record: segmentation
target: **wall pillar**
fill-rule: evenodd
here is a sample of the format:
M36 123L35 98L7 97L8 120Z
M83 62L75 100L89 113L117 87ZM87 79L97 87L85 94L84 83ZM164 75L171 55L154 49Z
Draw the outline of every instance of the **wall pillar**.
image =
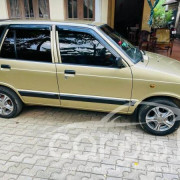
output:
M115 13L115 0L109 0L108 5L108 25L112 27L113 29L114 27Z
M151 12L150 7L147 1L148 0L145 0L144 3L143 15L142 22L142 28L140 29L150 31L151 29L148 23L148 22L150 15L150 10Z
M65 18L65 14L64 10L65 6L64 5L64 0L49 0L50 12L50 16L51 20L64 20Z
M108 0L95 0L95 21L98 22L106 23L107 25L108 21Z
M5 0L0 0L1 1L0 4L1 4L0 7L0 19L9 19L8 11L7 6L7 1Z
M101 22L107 24L108 22L108 0L102 0L101 9L102 9L101 14Z
M97 22L101 22L101 10L102 4L102 0L95 0L95 21Z

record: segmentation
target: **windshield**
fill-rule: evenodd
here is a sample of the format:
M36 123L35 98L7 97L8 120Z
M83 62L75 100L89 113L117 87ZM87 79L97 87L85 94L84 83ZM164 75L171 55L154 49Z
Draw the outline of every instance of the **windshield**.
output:
M114 40L123 51L126 55L128 55L133 63L137 63L143 59L143 58L142 54L140 50L134 46L124 38L117 32L107 25L104 25L100 27L101 30L112 39Z

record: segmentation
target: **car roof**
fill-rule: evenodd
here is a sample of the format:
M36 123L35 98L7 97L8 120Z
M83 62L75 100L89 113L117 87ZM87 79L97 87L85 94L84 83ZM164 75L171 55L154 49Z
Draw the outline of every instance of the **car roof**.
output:
M82 21L76 20L72 21L70 20L64 21L48 20L18 20L12 19L8 19L6 20L0 20L0 25L11 24L44 24L48 25L46 24L54 25L52 24L63 25L79 26L85 27L90 26L100 26L104 24L104 23L97 22L93 21Z

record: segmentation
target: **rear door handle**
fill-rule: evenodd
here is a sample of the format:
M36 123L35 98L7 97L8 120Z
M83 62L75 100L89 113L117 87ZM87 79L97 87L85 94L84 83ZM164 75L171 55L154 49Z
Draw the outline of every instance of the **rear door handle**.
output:
M76 72L73 70L66 70L64 71L65 77L65 79L68 79L68 77L75 77Z
M11 66L10 65L2 64L1 67L3 69L11 69Z
M71 75L75 75L77 73L73 70L65 70L64 73L68 75L68 74Z

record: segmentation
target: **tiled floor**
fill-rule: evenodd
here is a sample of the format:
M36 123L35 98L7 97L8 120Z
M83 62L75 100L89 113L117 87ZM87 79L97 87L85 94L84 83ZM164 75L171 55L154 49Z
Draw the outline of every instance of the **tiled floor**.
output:
M49 180L53 179L62 180L122 180L120 179L129 180L176 180L180 179L180 130L173 134L163 137L158 137L149 135L140 129L132 118L116 115L108 121L105 120L106 113L93 112L65 109L45 107L26 107L20 116L14 119L5 120L0 118L0 180L16 179L21 180Z
M171 57L169 54L168 56L172 58L180 61L180 40L176 39L174 42L173 51ZM166 56L167 56L167 51L159 51L155 52Z

